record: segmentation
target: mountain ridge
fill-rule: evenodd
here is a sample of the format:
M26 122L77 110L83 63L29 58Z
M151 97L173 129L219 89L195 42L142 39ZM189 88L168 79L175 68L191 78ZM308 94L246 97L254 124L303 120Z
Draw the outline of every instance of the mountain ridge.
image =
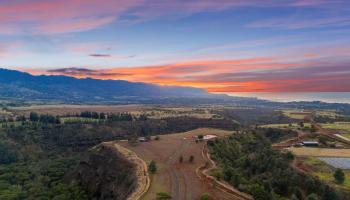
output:
M138 98L170 98L175 97L188 98L209 97L212 95L201 89L191 87L171 86L164 86L139 82L131 82L123 80L104 80L89 78L80 79L68 76L58 75L32 75L28 73L19 71L0 68L0 96L7 98L16 98L30 100L55 100L68 102L110 101L108 100L114 101Z

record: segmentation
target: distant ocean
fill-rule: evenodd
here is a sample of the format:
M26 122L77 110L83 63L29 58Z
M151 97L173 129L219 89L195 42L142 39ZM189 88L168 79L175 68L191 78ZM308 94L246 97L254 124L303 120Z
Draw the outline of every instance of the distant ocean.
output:
M259 99L269 100L274 101L280 102L301 101L321 101L329 103L350 103L350 92L300 92L302 93L296 92L257 92L255 93L251 92L247 92L245 93L229 93L227 94L231 96L248 97L255 97Z

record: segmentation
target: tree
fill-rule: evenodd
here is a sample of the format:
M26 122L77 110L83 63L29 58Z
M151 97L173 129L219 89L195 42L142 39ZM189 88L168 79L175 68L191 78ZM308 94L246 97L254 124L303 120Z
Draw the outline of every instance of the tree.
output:
M270 200L271 194L264 190L264 189L261 185L255 184L251 186L250 191L255 200Z
M194 156L192 154L189 158L189 162L192 163L193 163L194 159Z
M336 170L333 176L334 176L335 180L338 184L340 184L344 183L345 179L345 175L343 171L340 169L336 169Z
M304 127L304 123L303 122L299 122L299 126L302 127Z
M39 120L39 115L35 112L31 112L30 115L30 121L35 121L35 122Z
M104 120L106 117L105 113L101 112L99 115L99 118Z
M200 200L212 200L212 198L209 194L205 193L201 195Z
M306 200L318 200L319 199L317 195L314 193L312 193L306 197Z
M15 162L18 160L18 157L16 149L17 149L16 146L8 142L4 141L0 141L0 164L7 164Z
M156 194L157 198L156 196L156 200L168 200L172 198L173 197L169 194L164 192L160 192Z
M329 139L325 136L321 135L320 137L319 135L318 142L325 145L326 145L328 140Z
M149 172L153 174L156 173L157 169L156 162L153 160L152 160L149 165L148 168Z

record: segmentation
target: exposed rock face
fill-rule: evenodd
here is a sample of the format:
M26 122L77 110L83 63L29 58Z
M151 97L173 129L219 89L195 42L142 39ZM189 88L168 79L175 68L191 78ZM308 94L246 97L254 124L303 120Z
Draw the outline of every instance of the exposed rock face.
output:
M135 165L128 160L112 146L107 144L101 144L90 150L81 160L79 164L73 172L68 175L69 181L78 183L88 190L93 198L100 200L125 200L133 192L137 185L137 181Z

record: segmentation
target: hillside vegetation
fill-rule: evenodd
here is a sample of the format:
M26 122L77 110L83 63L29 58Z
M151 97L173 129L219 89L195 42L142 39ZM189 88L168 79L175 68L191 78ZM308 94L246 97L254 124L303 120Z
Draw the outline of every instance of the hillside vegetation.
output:
M299 172L290 166L294 156L290 153L282 153L272 148L271 144L268 138L261 134L252 132L236 134L231 136L227 139L218 140L209 144L212 156L219 164L221 171L218 177L222 177L227 182L245 192L252 194L256 200L286 199L284 198L301 199L315 197L319 199L329 200L344 199L341 193L319 180L311 176Z

